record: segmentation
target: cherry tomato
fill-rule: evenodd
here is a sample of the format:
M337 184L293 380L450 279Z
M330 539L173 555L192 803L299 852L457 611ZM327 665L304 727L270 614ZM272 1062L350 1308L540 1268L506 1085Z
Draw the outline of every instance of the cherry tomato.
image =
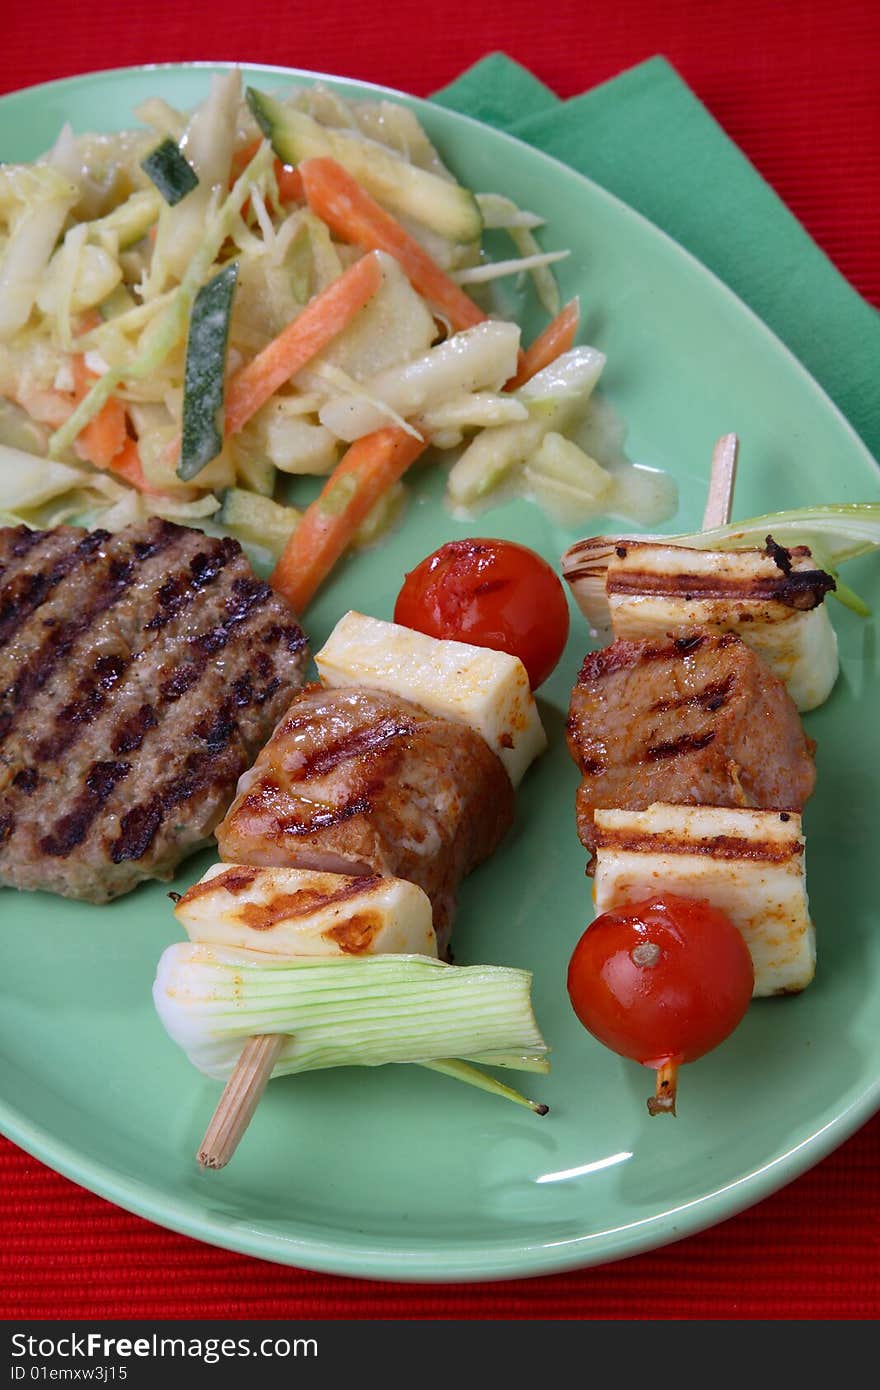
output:
M393 613L396 622L438 638L457 640L510 653L524 662L533 691L547 679L559 660L568 637L569 611L563 586L552 568L534 551L511 541L476 538L449 542L438 549L407 574Z
M601 915L588 927L575 948L568 970L568 991L574 1010L584 1027L612 1050L658 1071L657 1095L648 1104L651 1112L675 1109L675 1083L678 1064L694 1061L721 1043L738 1025L746 1011L754 986L753 964L742 936L726 915L706 901L689 899L670 894L659 895Z

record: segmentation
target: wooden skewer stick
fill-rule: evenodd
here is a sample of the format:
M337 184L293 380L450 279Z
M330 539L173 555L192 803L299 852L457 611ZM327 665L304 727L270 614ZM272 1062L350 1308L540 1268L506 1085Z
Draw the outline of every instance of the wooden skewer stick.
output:
M215 1170L224 1167L233 1155L254 1113L285 1042L285 1034L256 1035L248 1039L222 1094L198 1151L198 1161L201 1168Z
M663 1113L676 1114L677 1080L679 1065L678 1061L667 1061L657 1071L655 1095L647 1099L647 1109L652 1116Z
M730 519L737 466L739 440L736 434L732 433L721 437L713 450L709 488L702 526L704 531L726 525Z
M726 525L730 520L737 466L739 440L737 434L731 433L720 438L713 449L709 486L702 527L703 531ZM647 1100L648 1111L653 1116L664 1113L676 1114L677 1080L679 1065L678 1061L668 1061L658 1068L654 1095Z

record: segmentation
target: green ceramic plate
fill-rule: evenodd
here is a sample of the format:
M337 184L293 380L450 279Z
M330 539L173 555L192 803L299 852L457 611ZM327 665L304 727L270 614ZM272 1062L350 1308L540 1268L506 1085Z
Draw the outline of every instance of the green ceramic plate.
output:
M200 1175L193 1157L219 1088L195 1072L163 1033L152 1010L150 988L158 955L179 934L161 884L99 909L38 894L0 893L3 929L0 983L0 1125L12 1139L65 1174L126 1208L205 1241L285 1263L343 1274L427 1281L523 1276L604 1262L662 1245L729 1217L819 1161L870 1116L880 1102L880 940L876 888L880 668L876 627L833 605L844 665L834 696L806 722L818 745L819 787L806 816L811 901L819 935L819 970L802 997L756 1003L730 1043L683 1073L678 1120L650 1120L644 1105L650 1076L594 1044L573 1019L565 992L566 961L592 910L572 813L577 777L563 745L568 692L589 639L583 619L574 615L570 646L541 699L552 748L520 789L517 827L493 859L464 884L456 937L457 960L504 962L533 970L536 1014L554 1049L553 1074L530 1087L552 1106L546 1120L413 1068L314 1073L272 1085L232 1165L220 1174ZM682 503L670 531L699 524L712 443L731 428L742 436L737 516L813 502L877 499L877 469L853 432L802 368L741 303L669 239L600 189L534 150L458 116L414 101L431 135L464 182L481 190L497 189L547 216L546 245L574 248L559 274L564 294L582 293L590 336L609 356L603 389L627 422L630 456L674 472ZM388 618L404 571L443 540L474 531L524 540L555 561L573 537L523 502L498 508L469 529L443 512L439 477L428 477L404 527L388 544L343 566L309 616L316 647L344 608L354 605ZM125 127L138 100L156 93L185 108L205 92L210 67L161 67L99 74L18 93L0 102L0 158L27 160L46 148L65 119L78 130ZM854 563L847 577L880 606L880 564ZM279 87L306 74L261 71L260 82ZM177 887L192 881L201 867L190 862ZM533 333L540 319L526 306L526 330ZM339 83L352 96L376 90Z

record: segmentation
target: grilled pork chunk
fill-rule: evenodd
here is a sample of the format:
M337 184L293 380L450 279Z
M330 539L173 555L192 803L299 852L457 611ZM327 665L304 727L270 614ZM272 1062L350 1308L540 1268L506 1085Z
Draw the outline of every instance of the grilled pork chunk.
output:
M690 628L683 636L644 641L620 640L586 657L572 693L567 730L570 753L583 774L577 797L577 824L582 843L593 852L597 846L593 812L596 808L644 809L655 802L722 807L748 807L800 811L814 788L813 742L805 737L796 708L782 684L737 636Z
M216 833L223 860L261 866L293 866L338 873L394 875L421 886L431 900L440 956L447 951L459 881L492 853L514 818L514 792L501 761L473 729L428 714L414 704L377 690L348 687L333 689L313 685L300 692L251 770L242 778L237 798Z
M111 534L63 526L41 533L21 527L0 529L0 882L24 889L42 889L95 902L107 902L148 878L169 878L184 856L208 842L232 798L236 784L301 684L307 641L286 605L252 571L238 544L155 519Z

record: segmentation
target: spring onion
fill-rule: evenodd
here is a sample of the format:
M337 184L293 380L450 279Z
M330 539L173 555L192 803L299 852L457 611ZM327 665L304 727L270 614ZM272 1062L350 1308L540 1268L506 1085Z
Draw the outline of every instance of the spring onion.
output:
M425 1063L458 1057L530 1071L545 1071L548 1050L535 1021L530 999L531 974L523 970L496 966L451 966L426 956L377 955L358 958L286 958L201 944L177 943L166 949L160 960L153 992L155 1006L166 1031L201 1072L227 1080L248 1036L281 1033L286 1037L273 1076L345 1065L377 1066L393 1063Z

